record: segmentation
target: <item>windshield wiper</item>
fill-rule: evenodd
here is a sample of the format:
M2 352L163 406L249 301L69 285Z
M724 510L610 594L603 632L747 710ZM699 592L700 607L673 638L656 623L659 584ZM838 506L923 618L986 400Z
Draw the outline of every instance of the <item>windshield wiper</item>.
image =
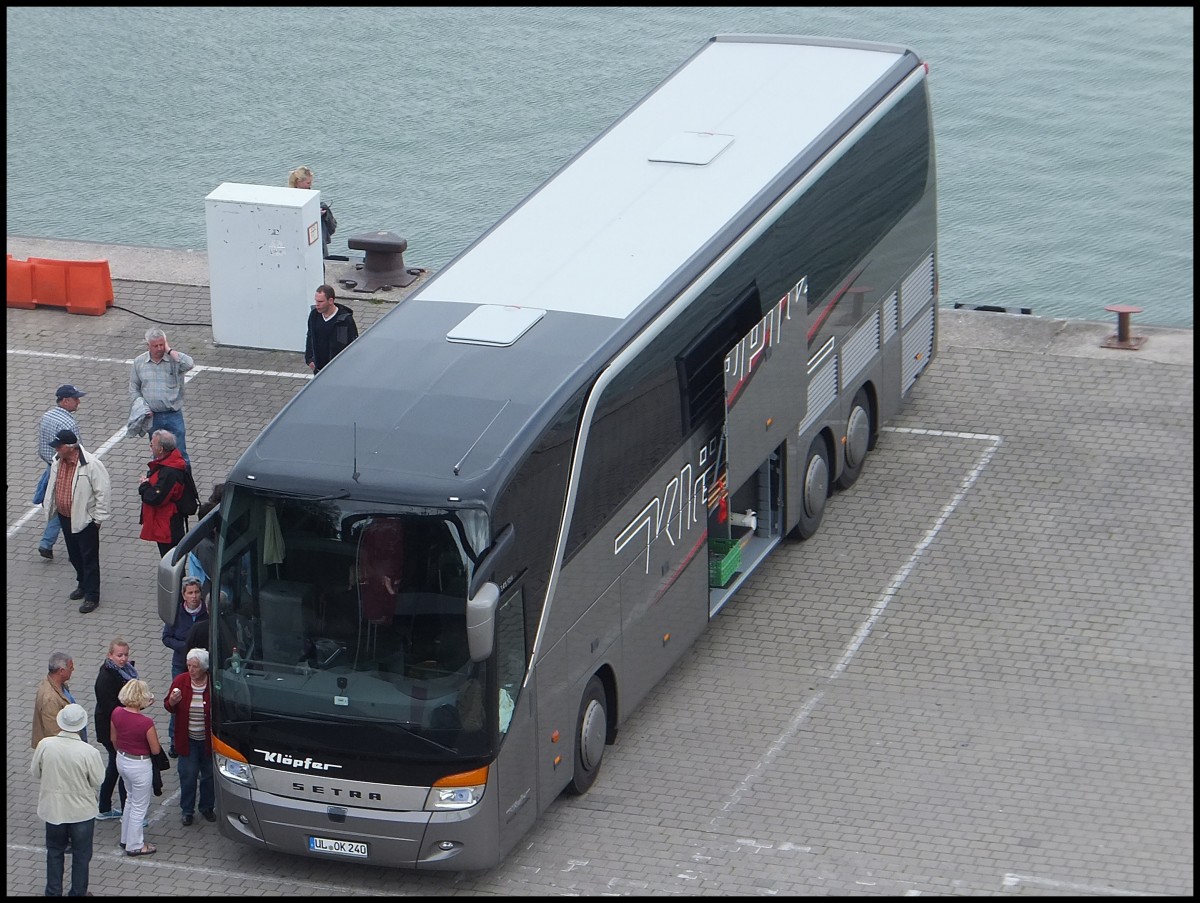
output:
M326 722L332 720L352 724L366 722L381 724L400 729L408 735L425 743L441 752L457 755L457 749L443 745L421 733L424 729L418 722L400 722L384 717L378 717L363 715L346 715L323 712L310 712L306 715L317 717L298 719L313 723Z

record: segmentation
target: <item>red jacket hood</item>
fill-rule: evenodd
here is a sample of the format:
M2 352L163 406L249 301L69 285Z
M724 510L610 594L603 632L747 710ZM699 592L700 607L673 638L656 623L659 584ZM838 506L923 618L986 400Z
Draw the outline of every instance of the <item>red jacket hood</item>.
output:
M164 458L152 460L149 464L150 470L155 470L159 468L166 467L183 471L187 470L187 463L177 448L167 454Z

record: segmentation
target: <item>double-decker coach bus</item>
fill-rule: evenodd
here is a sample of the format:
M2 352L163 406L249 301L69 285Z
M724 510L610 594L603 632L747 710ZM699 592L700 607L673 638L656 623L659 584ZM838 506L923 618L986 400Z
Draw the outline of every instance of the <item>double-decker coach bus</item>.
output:
M897 412L936 350L938 292L934 147L926 65L910 48L803 36L711 37L694 55L416 292L373 326L291 399L242 456L225 481L211 611L212 723L220 831L230 839L295 854L417 869L472 870L496 865L560 793L588 791L619 728L775 545L817 532L830 494L856 482L882 425ZM204 520L159 567L159 614L172 618L186 553L211 524Z

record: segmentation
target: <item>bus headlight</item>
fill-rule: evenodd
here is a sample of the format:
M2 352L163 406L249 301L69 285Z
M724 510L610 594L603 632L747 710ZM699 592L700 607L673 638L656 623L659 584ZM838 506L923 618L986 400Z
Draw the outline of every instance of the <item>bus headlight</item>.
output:
M477 804L482 797L486 785L465 787L436 787L432 788L427 798L425 809L431 811L459 810L469 808Z
M481 800L485 790L488 776L488 766L471 771L448 776L437 781L428 794L424 809L428 811L462 810L474 806Z
M217 753L214 757L216 769L221 775L234 782L251 788L253 784L249 765L245 762L232 759Z

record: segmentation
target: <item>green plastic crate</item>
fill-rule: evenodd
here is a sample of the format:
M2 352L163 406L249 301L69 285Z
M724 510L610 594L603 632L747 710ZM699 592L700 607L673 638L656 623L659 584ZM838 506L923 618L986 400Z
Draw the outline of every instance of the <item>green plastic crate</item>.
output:
M735 539L710 539L708 544L709 552L709 578L711 587L723 587L728 583L741 564L742 545Z

